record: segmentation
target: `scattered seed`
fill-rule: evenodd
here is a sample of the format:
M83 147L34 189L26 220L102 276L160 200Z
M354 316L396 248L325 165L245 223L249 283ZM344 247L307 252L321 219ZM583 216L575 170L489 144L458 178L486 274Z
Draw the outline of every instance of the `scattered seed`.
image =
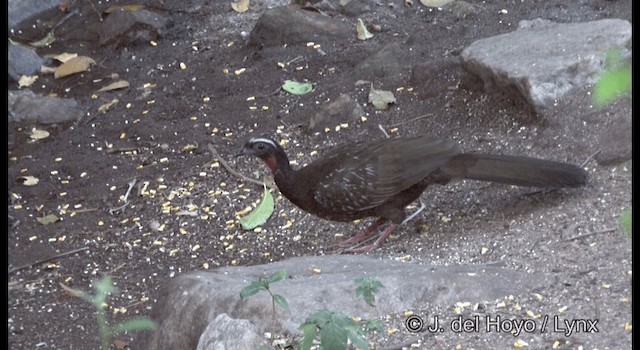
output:
M179 65L181 70L186 70L187 67L185 63L181 62L180 63Z
M560 313L564 313L568 308L568 306L564 306L558 309L559 314Z
M156 42L152 40L150 41L150 45L156 47L158 45L157 42Z
M234 72L236 74L234 75L239 75L244 73L246 70L246 68L241 68L239 69Z

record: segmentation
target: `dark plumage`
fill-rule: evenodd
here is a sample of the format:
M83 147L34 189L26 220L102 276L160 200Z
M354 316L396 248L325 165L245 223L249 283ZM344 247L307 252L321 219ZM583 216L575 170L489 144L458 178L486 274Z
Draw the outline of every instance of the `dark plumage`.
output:
M392 223L373 244L353 251L368 251L380 245L393 230L406 218L405 207L417 199L430 184L445 184L454 179L471 179L523 186L546 187L577 187L586 183L587 173L579 166L527 157L462 153L454 140L432 140L424 136L410 137L361 142L341 147L330 154L298 170L292 170L286 154L277 142L265 137L252 138L245 143L238 155L253 155L262 159L272 171L276 183L282 194L301 209L322 218L338 221L348 221L368 217L379 217L368 229L341 243L358 243L367 237L379 226L388 220Z

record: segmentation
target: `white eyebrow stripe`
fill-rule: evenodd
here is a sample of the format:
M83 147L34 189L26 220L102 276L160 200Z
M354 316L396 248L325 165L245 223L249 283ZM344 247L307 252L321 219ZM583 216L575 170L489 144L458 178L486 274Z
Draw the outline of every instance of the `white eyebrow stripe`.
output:
M262 142L267 143L271 145L275 148L276 148L276 146L275 142L267 138L251 138L250 141L252 143Z

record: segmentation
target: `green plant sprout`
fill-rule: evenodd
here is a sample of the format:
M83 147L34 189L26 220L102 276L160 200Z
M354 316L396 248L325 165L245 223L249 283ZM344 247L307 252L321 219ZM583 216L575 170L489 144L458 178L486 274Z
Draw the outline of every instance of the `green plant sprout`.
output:
M151 319L144 317L135 318L117 324L113 326L109 326L106 319L106 298L115 290L112 279L109 275L105 275L102 279L94 282L95 296L84 291L73 289L61 283L62 288L71 295L77 297L86 301L93 305L96 310L96 315L98 324L102 350L110 350L109 346L111 339L114 335L130 331L145 330L154 330L157 326Z
M270 284L280 281L286 278L287 274L285 270L279 270L274 273L268 278L261 278L257 281L252 282L250 285L244 288L240 291L240 295L241 299L243 299L252 296L261 291L266 291L270 294L272 301L273 314L275 318L275 305L277 304L281 307L288 312L290 311L289 305L287 300L282 296L278 294L273 294L270 288Z
M374 307L375 298L374 294L378 292L382 288L385 286L380 282L379 282L375 276L369 276L367 277L356 278L355 281L357 285L356 292L356 297L362 297L367 304Z
M310 350L314 340L319 336L320 341L320 345L319 349L332 350L338 350L347 349L349 339L353 345L363 350L368 350L369 346L366 341L362 338L360 327L354 320L342 314L323 309L309 316L298 329L303 332L303 339L297 347L298 350Z

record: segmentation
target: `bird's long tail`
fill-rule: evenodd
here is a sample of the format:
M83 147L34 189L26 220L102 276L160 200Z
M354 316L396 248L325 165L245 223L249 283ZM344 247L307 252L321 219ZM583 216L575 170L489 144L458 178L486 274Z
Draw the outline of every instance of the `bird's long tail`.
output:
M533 158L516 156L491 155L464 153L455 156L442 168L443 172L453 176L468 179L487 181L520 186L545 187L578 187L584 185L587 179L587 174L585 170L575 165L564 163Z

